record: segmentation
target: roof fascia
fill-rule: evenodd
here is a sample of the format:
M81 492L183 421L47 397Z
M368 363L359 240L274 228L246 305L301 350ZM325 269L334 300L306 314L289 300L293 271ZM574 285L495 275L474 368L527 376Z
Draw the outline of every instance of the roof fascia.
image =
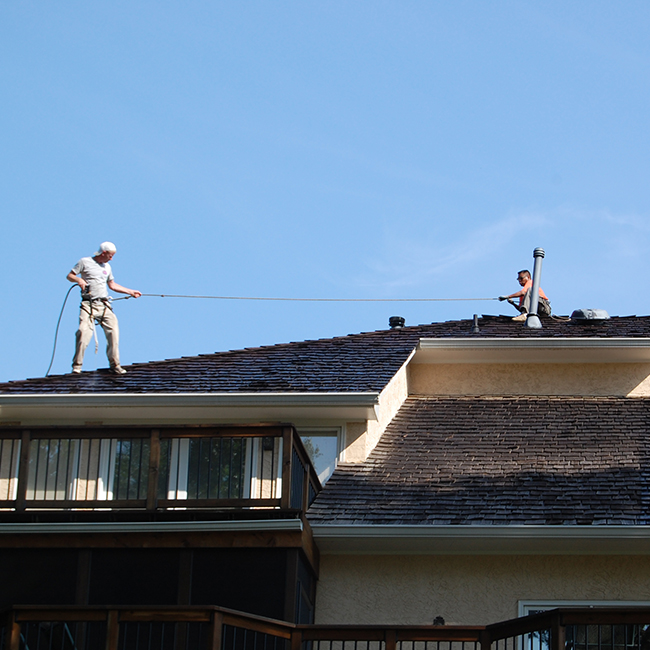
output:
M379 392L301 393L294 393L110 393L42 394L22 394L0 395L0 406L28 403L33 406L42 406L56 403L68 406L161 406L171 404L182 406L256 406L265 405L318 406L360 406L372 408L378 401Z
M620 337L598 338L594 337L502 338L495 337L478 339L457 338L443 339L421 338L412 363L650 363L650 338L645 337L633 338Z
M15 523L1 523L0 528L0 535L11 534L94 533L133 533L180 532L184 533L197 532L248 532L271 531L303 531L303 523L299 518L289 520L231 521L139 522L58 522L54 523L44 522L31 523L27 522Z
M120 422L128 420L135 422L199 421L221 422L339 420L347 421L376 419L375 407L379 399L379 392L342 392L338 393L162 393L124 394L102 393L64 394L22 394L0 395L0 420L31 424L45 421L70 423L77 420L84 421Z
M648 554L650 550L650 526L622 525L603 526L497 525L414 526L392 525L351 526L311 524L314 537L322 554L347 554L498 555L522 554L527 555L627 555Z

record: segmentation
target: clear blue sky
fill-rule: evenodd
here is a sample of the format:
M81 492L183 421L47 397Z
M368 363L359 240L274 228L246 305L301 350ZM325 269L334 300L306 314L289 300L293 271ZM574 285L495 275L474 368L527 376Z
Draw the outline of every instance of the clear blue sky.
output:
M44 375L49 363L58 313L69 284L64 277L78 258L92 254L103 239L117 243L113 267L118 283L150 293L357 298L493 297L517 290L516 271L531 264L535 246L546 249L542 284L558 315L580 307L606 308L613 315L648 314L650 131L650 6L647 2L551 1L215 1L31 2L14 0L0 3L0 191L2 216L0 381ZM410 324L471 317L473 313L516 313L501 302L338 304L228 302L143 298L115 303L121 326L123 364L386 328L389 315L403 315ZM64 314L53 373L69 372L79 302L75 289ZM102 333L99 356L89 347L84 368L106 367Z

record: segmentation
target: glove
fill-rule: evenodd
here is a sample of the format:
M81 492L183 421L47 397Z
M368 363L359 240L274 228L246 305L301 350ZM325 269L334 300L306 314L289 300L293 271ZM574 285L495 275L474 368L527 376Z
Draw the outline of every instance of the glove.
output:
M504 301L508 299L508 297L506 296L499 296L498 299L500 301Z

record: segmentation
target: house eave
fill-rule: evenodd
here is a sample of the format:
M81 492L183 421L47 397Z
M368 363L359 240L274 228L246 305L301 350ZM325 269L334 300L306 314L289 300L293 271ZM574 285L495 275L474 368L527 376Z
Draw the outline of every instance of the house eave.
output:
M535 338L509 338L443 339L421 338L412 363L650 363L650 338L610 337L606 338L584 337L539 337Z
M157 533L236 532L303 531L303 522L299 519L288 520L236 521L190 521L168 522L58 522L54 523L42 522L30 523L32 522L4 523L0 524L0 536L11 534L78 534Z
M279 422L376 420L375 408L379 398L379 392L299 393L268 393L140 393L22 394L0 395L0 422L16 422L22 424L92 422L112 423L129 422L134 423L191 422Z
M626 525L599 526L543 525L458 525L442 526L416 525L327 525L311 524L316 542L322 554L342 554L487 555L637 555L650 553L650 526Z

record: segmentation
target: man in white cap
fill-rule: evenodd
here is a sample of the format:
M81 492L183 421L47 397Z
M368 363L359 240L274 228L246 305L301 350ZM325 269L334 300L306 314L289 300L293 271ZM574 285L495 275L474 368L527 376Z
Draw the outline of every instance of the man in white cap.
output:
M82 297L78 330L76 334L76 347L71 371L77 375L81 370L85 351L93 335L95 320L103 328L107 342L107 355L112 373L121 375L127 372L120 366L119 351L119 332L118 321L111 308L107 287L113 291L137 298L141 296L141 292L123 287L115 282L109 262L117 251L115 245L108 241L102 243L93 257L82 258L72 269L67 276L68 281L78 284L81 289Z

